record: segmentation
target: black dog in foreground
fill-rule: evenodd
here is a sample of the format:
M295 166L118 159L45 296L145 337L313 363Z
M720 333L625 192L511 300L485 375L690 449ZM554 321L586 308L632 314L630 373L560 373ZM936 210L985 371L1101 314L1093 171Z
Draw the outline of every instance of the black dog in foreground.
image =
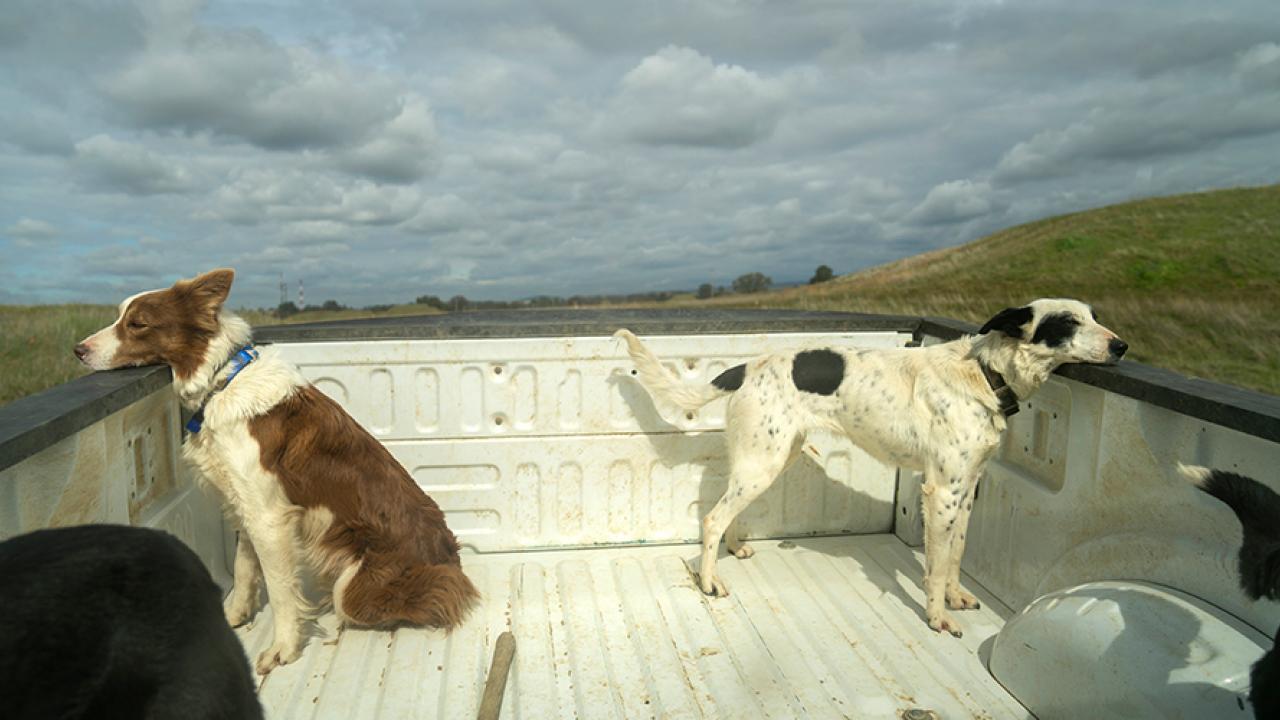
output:
M156 530L110 525L92 525L38 531L0 542L0 715L13 719L130 718L190 720L259 719L263 717L244 650L225 620L220 590L195 554L173 536Z
M1201 467L1180 465L1179 472L1202 490L1225 503L1235 512L1243 527L1243 542L1239 555L1239 572L1241 585L1247 595L1254 600L1264 597L1280 601L1280 495L1257 481L1234 473ZM1274 647L1252 668L1250 698L1257 718L1280 718L1280 652Z

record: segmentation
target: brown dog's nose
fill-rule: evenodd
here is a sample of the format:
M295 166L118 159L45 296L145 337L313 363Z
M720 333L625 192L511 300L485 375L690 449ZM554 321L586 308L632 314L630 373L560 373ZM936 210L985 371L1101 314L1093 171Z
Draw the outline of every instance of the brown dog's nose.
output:
M1127 343L1117 338L1110 341L1109 346L1109 351L1115 358L1119 359L1124 355L1128 348Z
M83 343L75 345L74 352L75 356L81 361L83 362L89 353L90 351L89 347Z

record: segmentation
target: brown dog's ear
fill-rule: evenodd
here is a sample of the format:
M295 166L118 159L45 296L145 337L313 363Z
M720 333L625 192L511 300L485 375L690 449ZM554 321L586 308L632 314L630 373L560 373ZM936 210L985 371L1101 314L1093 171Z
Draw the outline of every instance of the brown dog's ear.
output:
M186 282L186 291L203 307L216 313L221 307L229 295L234 277L234 269L223 268L210 271Z
M1019 339L1024 337L1022 327L1032 320L1034 314L1031 308L1025 307L1007 308L998 313L984 324L980 330L979 334L986 334L993 330L1001 332L1009 337Z

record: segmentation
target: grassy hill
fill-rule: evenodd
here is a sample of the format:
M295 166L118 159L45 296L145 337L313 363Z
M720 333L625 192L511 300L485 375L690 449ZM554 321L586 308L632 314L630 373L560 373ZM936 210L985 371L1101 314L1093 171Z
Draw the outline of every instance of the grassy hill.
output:
M1266 187L1215 191L1140 200L1052 218L1010 228L962 246L927 253L841 277L827 283L750 296L728 296L705 301L680 300L685 303L941 315L980 322L1003 307L1046 296L1076 297L1094 305L1102 322L1130 341L1132 359L1192 375L1280 394L1280 184Z

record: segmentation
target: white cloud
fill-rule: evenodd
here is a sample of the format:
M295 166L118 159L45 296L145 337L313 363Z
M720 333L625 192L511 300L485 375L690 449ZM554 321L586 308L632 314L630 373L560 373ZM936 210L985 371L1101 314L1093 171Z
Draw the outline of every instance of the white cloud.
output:
M1250 90L1274 91L1280 90L1280 44L1268 42L1258 44L1241 53L1236 64L1236 77Z
M417 96L410 96L405 101L400 113L379 132L358 145L336 152L336 164L340 169L384 182L399 183L411 183L427 175L437 163L436 156L438 137L433 115L425 100Z
M404 223L404 228L411 231L427 234L454 232L477 222L479 217L471 205L456 195L451 193L442 196L430 198L424 201L418 214Z
M519 90L517 69L508 61L495 57L483 57L452 73L437 79L432 86L445 100L459 107L470 116L481 118L490 118L499 114L512 100Z
M708 57L690 48L668 46L645 58L624 76L604 120L606 128L629 140L652 145L681 145L732 148L747 147L770 136L783 113L788 99L788 86L780 79L768 78L736 65L716 64Z
M384 185L361 179L354 179L299 169L250 168L240 172L213 194L212 204L200 211L199 217L241 225L327 221L357 225L394 225L411 217L418 211L423 199L421 191L414 187Z
M285 245L304 245L318 242L335 241L348 238L353 234L350 226L341 222L330 220L304 220L283 224L281 231L281 236Z
M611 166L606 159L595 154L576 149L566 149L558 154L546 169L547 175L553 179L571 182L580 181L587 181L597 179L610 171Z
M910 212L907 219L914 224L925 225L939 225L955 223L973 219L991 212L995 209L991 186L985 182L975 182L968 180L957 180L942 183L932 188L919 205Z
M186 166L186 158L165 156L139 144L116 139L106 134L98 134L76 143L73 164L80 171L82 182L95 191L143 195L189 192L197 187L198 179Z
M58 231L56 227L50 223L40 220L23 217L4 230L4 235L17 240L28 241L47 240L57 237Z
M483 168L504 173L536 171L555 159L564 147L564 140L559 135L543 133L503 133L486 134L480 138L479 147L473 152L473 159Z

